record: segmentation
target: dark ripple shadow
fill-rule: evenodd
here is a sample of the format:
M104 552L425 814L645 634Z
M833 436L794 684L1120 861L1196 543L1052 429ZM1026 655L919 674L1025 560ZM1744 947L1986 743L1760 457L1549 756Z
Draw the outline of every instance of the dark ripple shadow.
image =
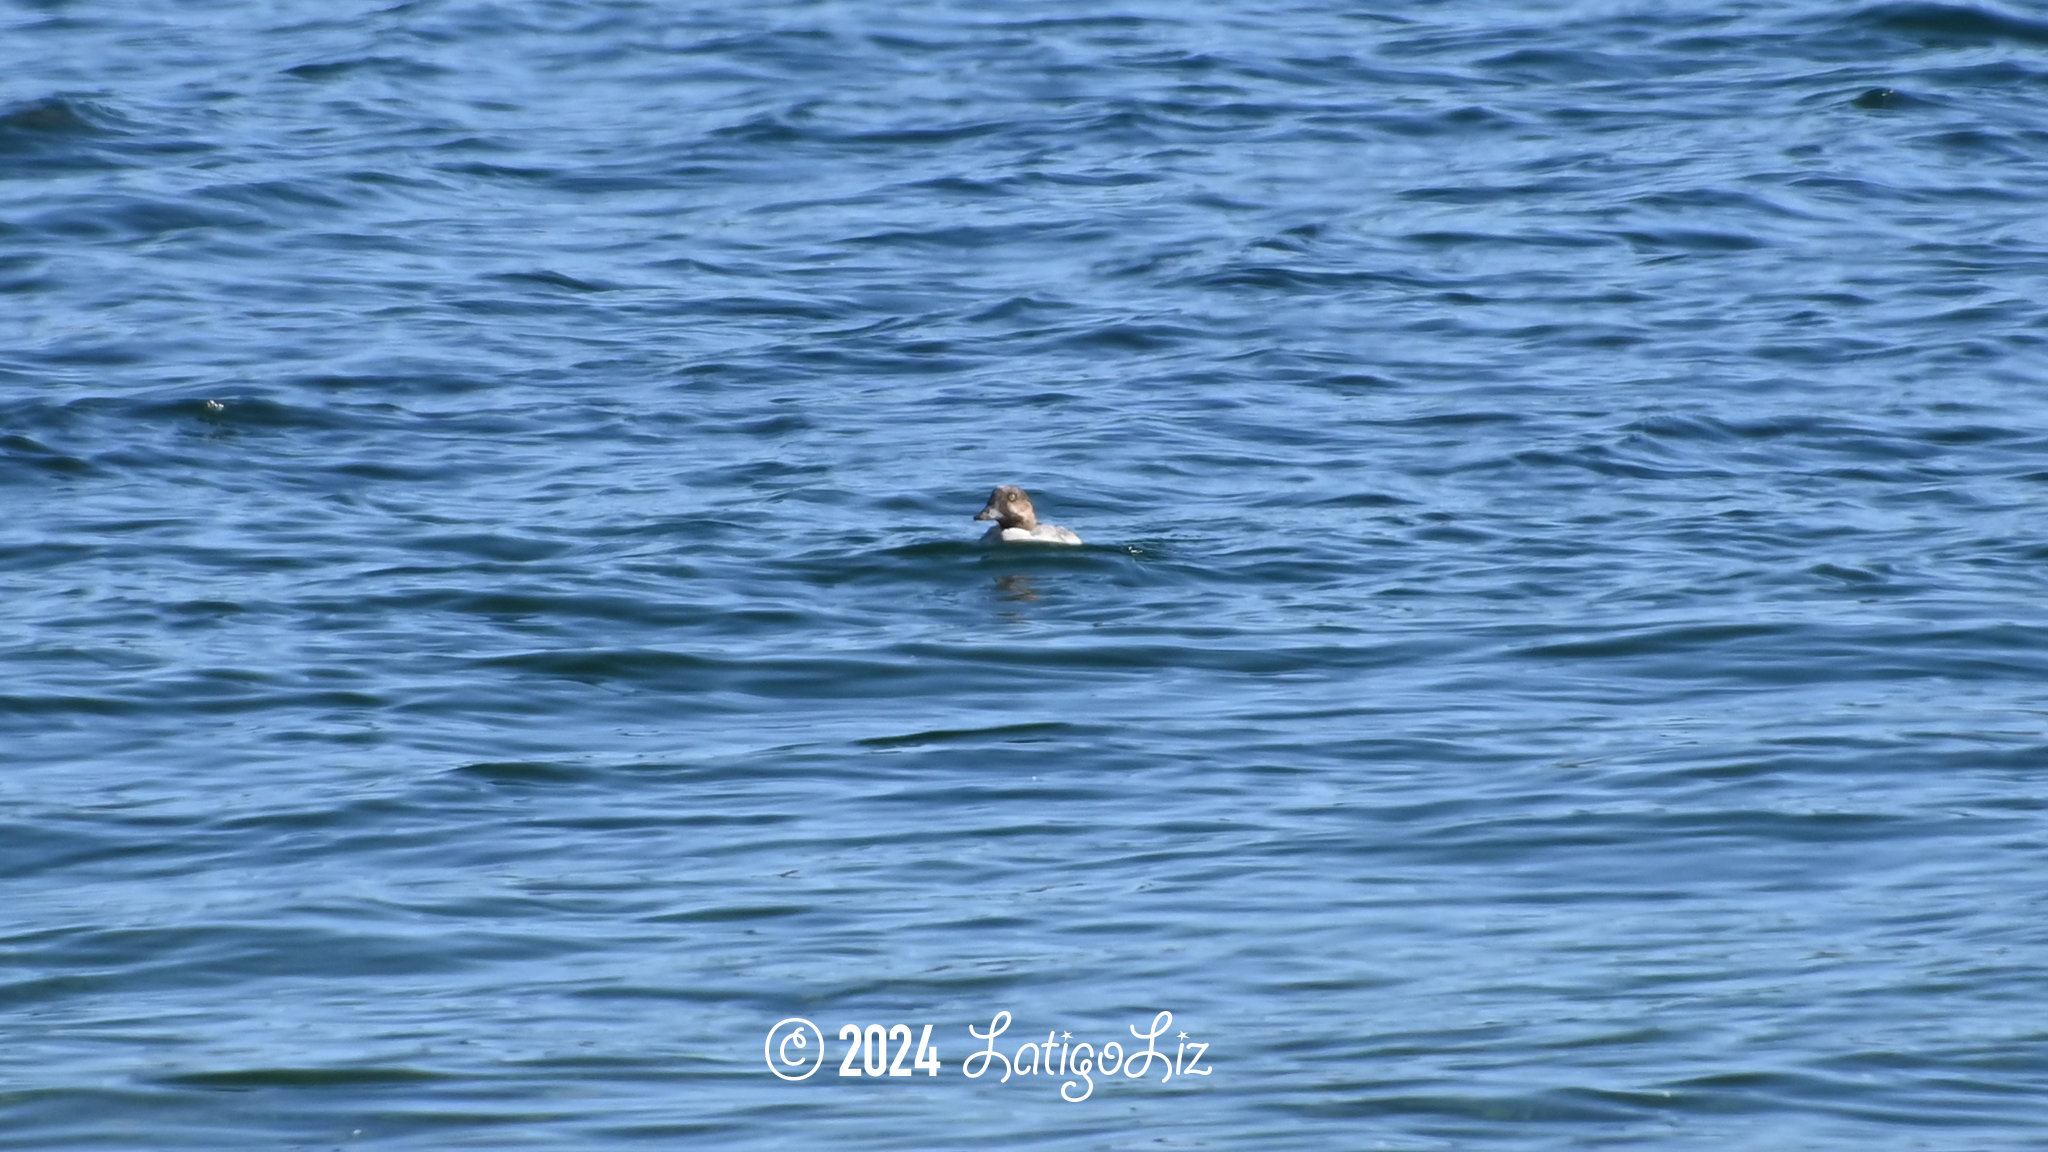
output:
M1914 47L1938 47L2008 43L2027 45L2048 45L2048 22L2028 19L1987 6L1931 3L1895 3L1870 6L1839 17L1839 25L1843 31L1867 29L1901 36Z
M113 169L125 166L123 152L152 152L148 144L137 138L137 128L100 103L82 96L54 95L9 106L0 112L0 179L33 179Z

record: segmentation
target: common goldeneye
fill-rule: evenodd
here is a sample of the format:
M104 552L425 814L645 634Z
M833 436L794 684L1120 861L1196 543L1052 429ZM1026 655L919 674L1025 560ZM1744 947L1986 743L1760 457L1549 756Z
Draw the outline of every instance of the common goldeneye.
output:
M1075 533L1065 528L1037 522L1031 499L1022 489L1012 485L1003 485L994 489L986 507L973 518L978 521L990 520L998 522L982 537L982 543L1019 542L1035 542L1072 545L1083 543Z

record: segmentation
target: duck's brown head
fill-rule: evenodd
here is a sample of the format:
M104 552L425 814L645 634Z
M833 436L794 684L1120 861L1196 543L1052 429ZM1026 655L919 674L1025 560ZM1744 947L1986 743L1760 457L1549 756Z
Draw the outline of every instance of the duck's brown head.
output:
M1028 495L1020 488L1013 485L1003 485L994 489L985 508L973 518L978 521L994 520L1003 528L1020 528L1028 531L1037 527L1035 511Z

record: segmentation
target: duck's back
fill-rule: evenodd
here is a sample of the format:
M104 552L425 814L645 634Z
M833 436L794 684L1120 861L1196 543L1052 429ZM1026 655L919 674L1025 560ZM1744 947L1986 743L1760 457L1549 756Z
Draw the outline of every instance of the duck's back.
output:
M1014 542L1029 542L1080 545L1083 541L1071 530L1056 525L1040 524L1033 529L993 527L982 537L983 543Z

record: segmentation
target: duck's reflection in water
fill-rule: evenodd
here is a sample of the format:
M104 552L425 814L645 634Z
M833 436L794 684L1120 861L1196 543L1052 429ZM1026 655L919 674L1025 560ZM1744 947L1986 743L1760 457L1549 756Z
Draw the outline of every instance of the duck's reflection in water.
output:
M1000 599L1011 602L1033 602L1040 599L1040 594L1033 583L1033 579L1030 575L1014 574L997 577L995 587Z

